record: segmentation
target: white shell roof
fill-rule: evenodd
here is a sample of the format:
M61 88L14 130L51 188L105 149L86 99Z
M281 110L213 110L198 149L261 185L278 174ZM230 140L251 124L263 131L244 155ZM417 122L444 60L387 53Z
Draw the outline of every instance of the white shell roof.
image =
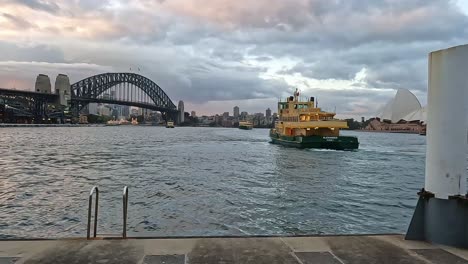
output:
M404 120L409 122L414 121L419 121L425 123L426 123L427 119L427 108L425 107L423 107L405 116L403 119Z
M415 95L407 89L398 89L398 90L394 98L392 99L378 112L377 117L383 120L389 120L393 123L397 123L398 121L402 120L411 121L404 118L408 117L412 113L421 110L421 105L419 101Z

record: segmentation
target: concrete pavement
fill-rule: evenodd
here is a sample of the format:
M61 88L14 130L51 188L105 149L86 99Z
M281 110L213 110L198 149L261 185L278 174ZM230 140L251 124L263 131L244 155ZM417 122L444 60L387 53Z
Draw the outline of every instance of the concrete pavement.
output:
M151 239L129 239L125 240L115 239L84 240L78 239L23 241L0 241L0 264L9 263L25 263L29 264L50 263L106 263L187 264L214 263L224 264L237 263L268 264L306 264L315 263L334 264L375 263L383 264L387 263L468 264L468 250L433 245L423 242L405 241L401 235L379 235L377 236L338 236L308 237L228 238Z

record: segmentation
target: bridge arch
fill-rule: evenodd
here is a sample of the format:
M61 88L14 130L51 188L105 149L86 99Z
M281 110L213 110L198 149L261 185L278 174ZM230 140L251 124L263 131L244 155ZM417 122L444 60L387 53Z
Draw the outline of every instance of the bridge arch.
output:
M71 97L72 105L74 105L80 109L89 103L94 102L98 102L119 104L135 106L159 111L169 113L177 112L177 107L160 87L151 80L141 75L134 73L103 73L86 78L71 85ZM137 101L132 98L127 98L127 100L116 100L99 98L106 91L120 84L124 84L126 83L137 87L146 94L146 96L150 99L149 102L141 102Z

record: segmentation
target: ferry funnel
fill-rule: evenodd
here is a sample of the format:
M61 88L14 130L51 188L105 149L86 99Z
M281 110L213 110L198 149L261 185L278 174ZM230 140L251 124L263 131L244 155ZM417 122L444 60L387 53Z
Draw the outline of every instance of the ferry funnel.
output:
M467 162L466 156L468 123L467 118L468 78L466 71L468 67L468 45L463 45L429 53L429 79L427 121L427 137L425 186L419 193L419 199L406 236L410 240L424 240L435 243L468 248L468 206L466 174Z

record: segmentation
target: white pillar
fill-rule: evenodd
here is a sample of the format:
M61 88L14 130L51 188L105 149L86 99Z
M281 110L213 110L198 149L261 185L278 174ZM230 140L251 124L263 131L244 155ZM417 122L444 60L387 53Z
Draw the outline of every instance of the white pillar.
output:
M464 45L429 53L429 80L427 120L427 142L425 187L427 191L434 193L436 198L446 199L451 195L466 194L467 146L467 137L468 123L467 118L468 86L468 45Z

